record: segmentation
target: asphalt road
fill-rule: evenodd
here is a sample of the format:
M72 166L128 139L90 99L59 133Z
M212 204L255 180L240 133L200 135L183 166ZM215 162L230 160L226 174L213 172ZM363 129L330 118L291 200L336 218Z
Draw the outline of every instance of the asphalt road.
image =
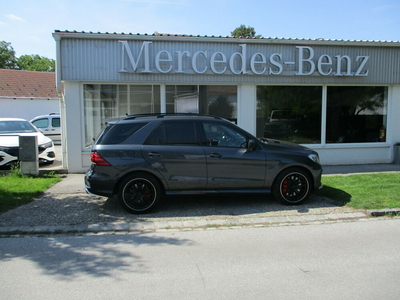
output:
M363 299L400 299L400 219L369 219L364 221L315 225L305 225L222 230L159 232L140 234L6 238L0 239L0 299L125 299L308 299Z

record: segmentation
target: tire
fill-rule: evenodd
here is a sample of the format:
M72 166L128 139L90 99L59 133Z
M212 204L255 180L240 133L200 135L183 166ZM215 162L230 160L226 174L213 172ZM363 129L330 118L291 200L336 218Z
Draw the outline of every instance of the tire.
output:
M160 199L161 197L161 190L160 185L156 179L152 176L144 173L137 173L130 176L123 180L120 185L118 191L118 199L123 208L129 212L132 213L138 214L147 212L154 208Z
M291 205L300 204L304 202L308 197L312 189L312 184L309 175L303 170L299 168L294 168L285 170L277 176L273 188L273 193L276 199L282 202L287 205Z

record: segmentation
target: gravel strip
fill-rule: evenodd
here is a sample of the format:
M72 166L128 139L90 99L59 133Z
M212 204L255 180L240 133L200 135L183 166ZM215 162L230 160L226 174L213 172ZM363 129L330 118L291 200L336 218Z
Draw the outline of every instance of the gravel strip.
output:
M30 203L4 213L0 214L0 226L58 226L88 224L99 224L120 222L124 223L147 222L166 222L192 220L210 220L227 219L231 217L244 219L253 218L319 215L332 215L344 213L352 213L364 210L357 210L343 206L336 202L312 195L304 205L290 206L281 205L270 196L260 195L244 195L240 196L214 195L166 197L152 213L137 215L126 212L119 204L117 198L109 198L86 194L80 190L73 193L58 192L53 190L45 193Z

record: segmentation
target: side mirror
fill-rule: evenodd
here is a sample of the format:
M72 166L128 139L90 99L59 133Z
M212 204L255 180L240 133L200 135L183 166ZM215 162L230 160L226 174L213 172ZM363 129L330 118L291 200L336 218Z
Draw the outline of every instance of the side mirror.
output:
M257 145L256 141L254 139L250 139L248 142L248 144L247 148L249 152L250 152L254 151Z

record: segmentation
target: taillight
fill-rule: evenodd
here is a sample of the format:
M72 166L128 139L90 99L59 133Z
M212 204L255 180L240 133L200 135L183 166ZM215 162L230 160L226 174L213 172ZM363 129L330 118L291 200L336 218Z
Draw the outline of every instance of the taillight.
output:
M93 152L91 152L91 162L97 165L102 166L111 166L111 164L103 158L100 154Z

